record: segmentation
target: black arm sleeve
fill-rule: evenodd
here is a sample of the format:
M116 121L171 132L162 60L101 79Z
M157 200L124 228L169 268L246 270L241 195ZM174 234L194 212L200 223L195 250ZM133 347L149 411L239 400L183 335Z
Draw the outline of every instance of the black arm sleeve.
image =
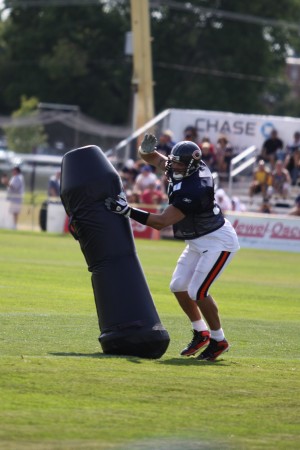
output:
M146 225L147 220L150 214L150 213L136 208L130 207L130 210L129 217L138 222L144 225Z

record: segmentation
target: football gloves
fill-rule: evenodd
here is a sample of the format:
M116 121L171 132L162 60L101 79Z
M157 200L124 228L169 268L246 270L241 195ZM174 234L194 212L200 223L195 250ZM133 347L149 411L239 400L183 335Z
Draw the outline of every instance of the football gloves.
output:
M143 155L144 154L145 155L153 153L157 144L157 139L154 135L150 134L145 134L145 135L141 144L139 148L139 152Z
M107 197L104 202L106 207L108 210L117 214L122 215L126 217L129 217L131 209L128 204L126 198L125 193L120 193L117 198Z

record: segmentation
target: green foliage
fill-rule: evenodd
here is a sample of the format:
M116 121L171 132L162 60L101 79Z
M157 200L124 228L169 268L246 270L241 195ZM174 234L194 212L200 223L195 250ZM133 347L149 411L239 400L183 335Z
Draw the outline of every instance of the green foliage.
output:
M42 102L58 103L79 105L81 110L106 122L123 123L127 118L130 95L130 86L131 68L124 56L125 33L130 29L130 20L126 7L116 6L110 11L100 2L97 6L93 5L69 7L21 8L13 8L10 18L5 25L4 40L7 45L3 55L3 64L0 69L0 81L4 79L5 73L10 72L10 81L6 84L7 88L0 94L8 109L15 109L21 95L36 96Z
M62 38L58 42L53 49L53 53L41 58L41 67L45 69L48 73L50 78L54 81L58 80L65 77L70 73L72 73L73 77L80 77L84 76L88 73L87 62L87 57L85 53L78 47L74 44L70 42L66 39Z
M99 333L90 277L78 243L68 236L0 230L1 292L0 317L0 449L27 450L57 449L114 450L156 449L165 450L226 449L256 449L296 450L299 446L299 353L299 254L242 249L212 289L219 306L225 331L231 345L230 352L215 363L180 358L178 353L191 337L190 325L169 291L168 284L175 262L183 247L181 242L136 240L137 251L159 314L171 338L170 346L161 359L152 361L131 357L115 357L103 354L97 340Z
M258 24L220 18L215 14L206 15L200 12L187 14L171 8L162 10L162 15L153 20L153 33L155 37L153 45L155 77L157 87L156 106L160 109L167 103L173 107L209 109L249 113L263 113L268 111L269 105L263 101L264 95L273 93L277 86L271 82L271 78L279 78L281 71L285 64L286 50L285 46L290 37L288 32L274 27L264 27ZM227 2L218 2L218 9L248 15L253 15L278 19L289 18L294 21L292 14L289 16L288 8L283 12L281 7L273 4L273 2ZM203 1L192 2L200 6L213 7Z
M29 124L29 126L15 126L5 127L4 130L8 145L10 149L20 153L30 153L39 146L47 142L47 137L44 131L43 125L33 125ZM27 119L34 118L38 113L37 109L38 103L38 99L32 97L28 99L22 95L20 108L12 114L12 119L17 119L21 117L26 117Z

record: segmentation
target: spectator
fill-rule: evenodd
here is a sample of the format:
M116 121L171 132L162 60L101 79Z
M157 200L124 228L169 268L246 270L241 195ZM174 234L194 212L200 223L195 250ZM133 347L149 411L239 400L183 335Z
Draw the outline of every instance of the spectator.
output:
M173 134L171 130L166 130L160 135L157 146L157 151L158 151L162 154L168 157L175 143L172 139L173 139Z
M3 186L7 187L7 186L9 179L7 173L3 173L0 180L1 186L3 185Z
M141 172L137 177L134 186L134 190L142 192L152 184L156 184L158 180L158 179L157 175L153 173L152 168L150 165L145 165L141 168Z
M251 200L254 195L258 193L262 193L262 196L265 198L271 195L272 175L270 171L266 166L263 159L258 162L258 167L254 170L253 179L249 188L249 195Z
M139 204L140 202L140 193L136 191L128 190L126 192L126 196L128 200L129 201L133 204Z
M48 197L52 197L59 198L60 196L60 181L61 171L59 170L53 175L49 178L48 189Z
M161 204L166 200L166 196L163 194L161 190L157 189L156 184L152 183L143 191L140 198L141 198L141 203L148 204Z
M187 126L184 130L184 140L189 141L191 141L197 144L198 144L198 135L197 128L193 126Z
M259 208L258 212L266 214L270 214L273 213L271 206L270 201L268 197L264 198Z
M211 142L209 138L210 137L204 136L201 141L200 145L199 145L201 149L203 144L209 144L209 148L211 153L215 156L215 151L214 146Z
M300 196L299 194L295 200L295 206L289 211L288 215L295 216L300 216Z
M203 142L202 140L202 144L201 142L200 147L202 151L202 159L211 171L215 171L216 167L216 159L214 154L212 150L212 146L209 142L205 141Z
M241 201L238 196L233 196L231 200L232 206L232 211L241 212L245 212L246 210L246 205L243 203Z
M285 161L285 167L289 172L291 178L291 182L293 186L297 185L297 182L300 175L300 132L295 132L294 134L294 138L293 143L287 146L287 155Z
M120 172L120 176L125 190L133 188L135 181L139 173L140 173L136 166L136 165L133 159L128 159L123 167Z
M261 158L266 162L270 163L272 170L275 166L275 162L277 159L278 152L282 151L283 147L283 141L278 137L278 133L277 130L273 129L270 134L270 137L265 140L263 144L261 153L260 158Z
M215 198L218 205L221 209L223 213L226 213L228 211L232 210L232 204L230 199L223 189L217 189L215 193Z
M2 181L7 187L7 199L10 203L9 210L13 217L13 228L16 229L20 212L22 207L23 199L25 188L24 179L20 168L17 166L12 169L12 176L9 180L8 177L3 177Z
M220 136L217 142L216 149L217 171L220 173L227 173L228 175L230 168L230 162L233 156L233 148L229 142L227 138L228 137L221 135L223 136Z
M291 179L288 170L284 168L283 162L281 160L277 160L275 164L275 168L272 174L272 194L278 195L285 199L288 197L290 189L291 181Z
M300 132L298 131L296 131L293 136L293 141L292 143L287 145L287 150L293 153L294 151L299 150L300 150Z

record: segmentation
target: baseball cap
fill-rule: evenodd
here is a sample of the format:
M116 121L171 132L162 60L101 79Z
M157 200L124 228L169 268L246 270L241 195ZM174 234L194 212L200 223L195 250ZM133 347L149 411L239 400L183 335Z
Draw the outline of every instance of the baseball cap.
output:
M148 172L152 172L152 169L150 165L146 165L142 167L141 170L143 172L147 171Z

